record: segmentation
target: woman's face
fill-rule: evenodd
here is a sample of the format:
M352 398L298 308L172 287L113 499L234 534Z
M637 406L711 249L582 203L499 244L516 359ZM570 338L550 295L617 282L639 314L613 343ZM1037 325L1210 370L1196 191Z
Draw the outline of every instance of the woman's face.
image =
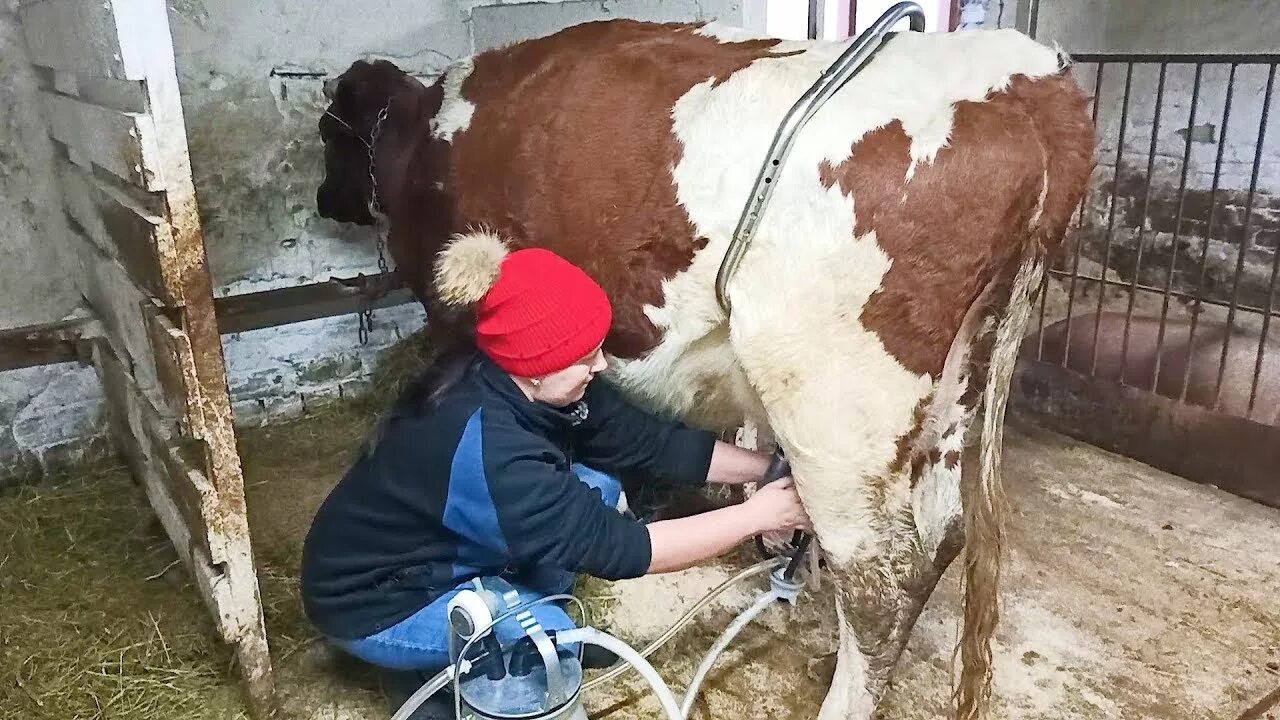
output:
M531 399L556 407L564 407L582 399L589 382L608 366L602 350L599 346L591 352L563 370L538 378L528 379L522 384Z

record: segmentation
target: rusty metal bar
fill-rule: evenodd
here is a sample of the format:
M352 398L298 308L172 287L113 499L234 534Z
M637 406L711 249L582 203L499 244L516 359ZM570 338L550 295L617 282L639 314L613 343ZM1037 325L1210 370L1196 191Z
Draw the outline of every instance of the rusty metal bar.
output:
M1204 284L1207 272L1207 263L1210 244L1213 238L1213 233L1217 212L1217 196L1220 185L1221 170L1229 125L1230 113L1235 87L1235 80L1238 64L1230 64L1222 120L1211 188L1209 216L1201 256L1194 300L1199 304L1209 302L1204 296ZM1185 363L1179 401L1185 402L1190 380L1191 363ZM1198 323L1199 313L1192 313L1189 330L1188 347L1193 347Z
M335 278L331 281L216 298L215 307L220 333L225 334L254 330L359 312L363 309L379 309L414 302L413 294L392 276L380 274L362 278L366 288L382 290L384 294L376 301L368 304L357 288L361 281Z
M1138 228L1137 246L1132 283L1127 306L1121 350L1119 383L1124 384L1131 324L1136 298L1145 242L1145 229L1148 222L1154 171L1155 156L1158 148L1158 140L1167 69L1167 64L1163 62L1160 66L1151 133L1141 223Z
M1195 122L1203 69L1203 64L1196 63L1192 91L1179 183L1177 213L1171 244L1170 260L1165 280L1160 321L1158 332L1152 380L1149 390L1155 392L1158 384L1163 356L1163 346L1170 304L1172 285L1176 270L1178 251L1178 242L1182 228L1187 180L1192 144L1192 132Z
M1202 297L1198 295L1181 291L1171 290L1169 296L1197 303L1211 305L1218 307L1229 307L1229 302ZM1133 287L1129 281L1105 279L1090 275L1081 275L1078 279L1085 282L1102 283L1112 287L1127 288ZM1242 304L1238 306L1238 311L1261 315L1269 312L1263 307ZM1136 288L1140 291L1155 294L1163 294L1163 288L1142 284L1138 284ZM1065 277L1069 274L1065 271L1049 270L1054 276ZM1280 318L1280 307L1269 310L1270 314L1274 317Z
M1214 64L1268 64L1280 62L1280 54L1272 53L1130 53L1094 52L1073 54L1070 56L1074 62L1111 62L1150 63L1165 62L1173 64L1191 64L1195 63Z
M1275 249L1266 306L1267 311L1264 315L1259 341L1246 416L1252 417L1262 370L1266 348L1266 342L1269 330L1270 320L1277 290L1277 280L1280 275L1280 244ZM1269 69L1268 86L1263 109L1263 125L1265 125L1271 98L1270 92L1276 71L1277 64L1272 64ZM1260 138L1258 151L1260 154L1262 142Z
M29 325L0 331L0 371L12 370L68 362L88 362L88 356L83 345L82 334L86 320L66 320L54 322Z
M1121 113L1120 125L1116 151L1115 164L1108 214L1106 241L1102 266L1102 275L1105 279L1106 270L1110 268L1110 262L1114 236L1115 213L1117 202L1117 189L1123 156L1134 65L1131 61L1127 66ZM1096 310L1090 368L1090 376L1096 372L1100 332L1100 327L1105 295L1100 286Z
M1260 117L1258 136L1251 173L1251 178L1244 213L1244 221L1235 270L1234 269L1232 291L1215 390L1214 410L1219 409L1221 391L1237 308L1239 291L1244 270L1244 262L1251 242L1250 233L1252 222L1252 214L1265 139L1270 106L1276 72L1276 64L1270 64Z
M1083 243L1080 230L1083 226L1085 209L1092 193L1091 183L1086 189L1085 195L1081 203L1080 212L1077 223L1077 234L1075 244L1073 264L1068 289L1066 320L1064 331L1064 347L1070 348L1073 312L1076 289L1076 279L1078 275ZM1097 66L1092 103L1092 124L1096 129L1100 104L1099 100L1103 77L1103 73L1106 63L1101 61ZM1066 368L1069 353L1064 352L1061 363L1062 367ZM1042 327L1038 346L1043 347L1043 327ZM1051 273L1045 272L1046 278Z

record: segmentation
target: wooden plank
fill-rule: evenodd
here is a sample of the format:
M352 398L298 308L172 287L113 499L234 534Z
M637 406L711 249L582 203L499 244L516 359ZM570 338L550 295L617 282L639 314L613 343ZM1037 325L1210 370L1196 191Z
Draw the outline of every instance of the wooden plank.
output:
M356 280L335 278L328 281L272 290L221 297L214 301L220 333L226 334L253 330L358 312L365 307L365 299L355 286ZM387 290L386 294L370 305L373 310L415 302L412 292L390 276L375 275L365 279L372 285Z
M126 367L104 342L95 343L94 356L108 401L108 416L117 447L125 457L134 475L145 489L150 503L180 558L194 578L224 640L231 642L239 631L239 626L227 622L228 608L233 607L231 589L224 572L215 566L204 543L193 537L186 515L172 493L166 478L166 470L150 451L152 446L145 431L145 402L133 384Z
M196 469L203 461L205 450L202 441L174 439L157 411L139 391L136 382L108 344L99 341L95 346L94 355L108 400L109 411L117 417L115 429L130 466L139 477L154 475L186 529L184 542L200 550L210 563L216 565L227 562L227 541L217 527L216 519L221 515L216 491L203 473Z
M110 0L46 0L38 3L19 7L19 15L32 64L47 67L118 79L143 79L142 70L131 55L128 59L121 45ZM137 0L116 0L120 2L129 2Z
M166 404L160 388L155 358L147 332L144 310L154 305L152 300L132 282L122 265L88 245L85 249L81 265L84 270L81 288L89 304L102 324L104 337L135 379L141 391L155 408L165 408Z
M1012 406L1035 417L1043 426L1199 483L1213 485L1232 493L1280 509L1280 428L1188 405L1136 388L1090 378L1055 364L1025 358L1020 361L1015 374Z
M75 97L89 103L128 113L146 113L146 90L144 80L123 80L85 75L65 70L44 70L46 74L52 76L51 81L46 83L44 89L52 89L55 93Z
M66 320L57 322L19 327L0 331L0 371L44 365L87 360L82 350L82 334L86 320Z
M155 307L144 309L148 332L156 362L157 375L162 393L172 416L178 421L182 434L188 436L192 434L189 415L192 411L190 396L198 386L189 338Z
M82 168L64 162L60 170L66 212L76 229L81 232L101 250L118 261L135 284L168 305L180 304L180 294L173 289L180 286L180 277L166 276L159 256L167 244L168 233L162 218L120 188Z
M65 95L44 91L41 95L50 134L54 139L76 150L95 164L128 182L148 190L159 190L164 187L155 159L158 152L154 120L148 115L124 112L90 103Z

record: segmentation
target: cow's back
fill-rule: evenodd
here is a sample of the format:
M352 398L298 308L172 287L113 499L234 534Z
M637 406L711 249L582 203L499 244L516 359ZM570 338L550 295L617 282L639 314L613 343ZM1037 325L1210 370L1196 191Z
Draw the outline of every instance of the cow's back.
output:
M618 368L622 381L636 388L664 387L656 401L673 410L736 420L712 407L750 405L713 290L714 276L776 128L791 105L846 46L843 42L724 41L688 26L619 21L578 26L555 35L482 55L450 72L440 113L452 144L450 184L458 227L482 223L524 244L549 246L593 273L614 299L617 322L606 349L625 360ZM736 309L788 315L828 325L828 337L865 337L887 348L856 371L919 396L922 378L936 378L968 305L1017 252L1028 225L1050 204L1043 192L1049 149L1027 99L1075 87L1061 77L1056 53L1012 31L897 36L814 116L795 142L756 237L730 289ZM796 328L796 342L812 342L812 330ZM1069 183L1084 182L1075 162Z

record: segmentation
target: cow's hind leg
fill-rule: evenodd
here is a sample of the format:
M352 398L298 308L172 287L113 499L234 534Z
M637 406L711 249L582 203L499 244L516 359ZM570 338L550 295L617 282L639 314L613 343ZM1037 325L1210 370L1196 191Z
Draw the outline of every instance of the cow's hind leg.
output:
M912 519L911 470L907 450L932 396L933 384L929 377L912 374L887 354L873 334L859 329L851 319L835 333L828 323L844 313L824 313L817 301L805 303L806 313L795 314L788 303L739 308L735 301L733 344L744 369L766 408L771 428L790 459L797 488L812 520L837 591L840 640L835 680L823 706L822 719L870 718L911 626L932 585L932 560L924 554Z

